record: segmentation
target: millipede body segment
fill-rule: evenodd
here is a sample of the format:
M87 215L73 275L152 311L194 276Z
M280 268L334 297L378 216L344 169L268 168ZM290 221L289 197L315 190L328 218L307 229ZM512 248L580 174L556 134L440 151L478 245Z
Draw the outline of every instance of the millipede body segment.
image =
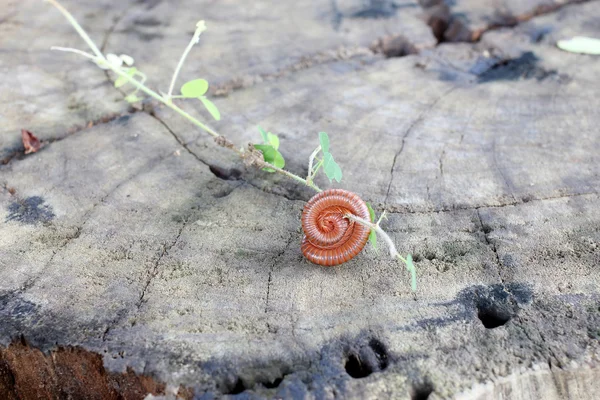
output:
M310 199L303 209L302 218L302 227L305 234L301 247L302 252L307 259L316 264L327 266L335 266L348 261L357 255L364 247L369 237L370 229L360 224L345 218L345 214L352 214L366 220L370 220L370 215L366 204L357 194L341 189L331 189L319 193Z

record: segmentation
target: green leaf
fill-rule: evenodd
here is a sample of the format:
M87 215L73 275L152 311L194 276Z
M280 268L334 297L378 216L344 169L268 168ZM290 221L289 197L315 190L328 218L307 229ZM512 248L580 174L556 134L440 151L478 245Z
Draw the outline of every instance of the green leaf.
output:
M272 145L264 144L254 144L254 147L262 152L264 161L274 165L279 168L283 168L285 165L285 161L283 157L279 151L275 149ZM272 168L264 168L265 171L271 172L275 172Z
M115 80L114 85L115 88L119 88L127 83L127 79L124 77L120 76Z
M181 88L181 93L183 97L190 98L197 98L205 95L208 90L208 86L209 86L207 81L203 79L196 79L191 81L186 82Z
M374 211L370 203L366 202L367 207L369 211L371 222L375 223L375 220L376 216Z
M269 143L267 132L261 127L259 125L258 128L264 143Z
M335 169L334 174L334 178L338 183L341 182L342 178L342 174L341 167L340 168L339 164L335 163L334 167Z
M329 139L327 133L323 132L319 132L319 139L322 151L324 152L322 153L328 153L329 151Z
M377 250L377 232L373 229L372 228L370 233L369 231L369 241L373 247L374 250ZM371 218L371 222L375 223L375 209L374 211L372 206L371 208L371 203L366 203L369 210L369 217Z
M375 230L371 230L369 234L369 241L371 244L374 250L377 250L377 237L376 232Z
M221 117L218 108L209 99L204 96L199 97L205 107L209 112L215 120L219 121Z
M557 46L561 49L572 53L576 53L594 55L600 55L600 39L585 37L578 36L570 39L565 40L561 40L557 42Z
M267 143L271 144L276 150L278 150L280 142L278 136L269 132L267 134Z
M324 162L323 167L326 174L330 181L334 180L335 172L335 162L331 153L325 152L324 152Z
M416 269L413 263L412 256L411 254L408 254L406 258L406 265L411 274L411 288L413 292L416 292L417 287L416 274Z
M376 232L375 230L371 230L369 234L369 240L374 250L377 250L377 239ZM370 203L366 202L367 208L368 208L371 222L375 223L375 217L376 219L375 213Z
M279 151L276 150L276 154L275 158L272 163L275 166L281 169L282 168L285 166L285 161L282 155Z
M269 163L274 157L275 150L271 145L265 144L254 144L253 146L257 149L263 153L264 160Z
M323 166L326 174L330 181L334 180L334 179L338 182L340 182L342 178L342 173L341 169L334 159L331 153L325 152L324 155L324 162Z
M114 83L115 88L118 88L124 85L128 82L127 78L120 75ZM127 69L126 73L128 77L133 77L137 71L138 70L134 67Z
M125 100L130 103L134 103L142 100L143 99L139 97L134 93L131 94L125 97Z

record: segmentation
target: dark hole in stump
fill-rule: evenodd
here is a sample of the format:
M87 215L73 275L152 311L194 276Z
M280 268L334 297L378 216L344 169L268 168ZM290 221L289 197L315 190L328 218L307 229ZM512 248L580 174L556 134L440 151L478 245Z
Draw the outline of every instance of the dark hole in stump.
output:
M346 372L353 378L357 379L364 378L370 375L373 371L371 367L367 364L362 362L358 356L354 354L350 354L346 362L345 367Z
M238 378L235 383L233 387L228 390L225 394L232 395L234 395L239 394L243 392L247 389L243 382L241 378Z
M279 386L283 380L284 379L280 377L270 382L269 381L265 382L262 383L265 388L272 389L279 387Z
M371 338L368 343L368 345L364 345L359 349L350 352L345 364L345 371L352 377L358 379L366 377L375 372L382 371L388 367L390 360L386 347L382 342L375 338Z
M415 385L413 388L411 395L411 400L427 400L434 390L432 385L429 383L425 383L423 384Z
M478 317L486 329L493 329L504 325L511 319L511 315L504 311L499 309L492 305L485 307L478 307Z
M212 173L218 178L224 180L239 180L242 174L240 170L233 168L229 169L220 167L215 165L210 165L209 168Z
M375 339L371 339L369 345L373 351L377 359L379 367L379 370L383 370L387 368L388 364L388 358L387 351L384 345L379 340Z

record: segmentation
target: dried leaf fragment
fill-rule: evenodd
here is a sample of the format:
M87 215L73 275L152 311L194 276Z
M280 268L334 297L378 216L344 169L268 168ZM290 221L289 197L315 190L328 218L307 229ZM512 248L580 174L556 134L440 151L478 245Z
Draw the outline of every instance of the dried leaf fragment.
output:
M22 140L25 150L25 154L33 153L37 152L40 148L41 144L38 138L29 131L24 129L21 130Z

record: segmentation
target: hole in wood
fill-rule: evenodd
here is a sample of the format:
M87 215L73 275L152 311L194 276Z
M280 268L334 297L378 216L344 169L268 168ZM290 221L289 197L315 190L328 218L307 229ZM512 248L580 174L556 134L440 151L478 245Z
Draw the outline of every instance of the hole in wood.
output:
M423 383L414 386L412 391L411 394L411 400L427 400L434 390L432 384L428 383Z
M478 317L484 326L484 327L488 329L493 329L505 325L512 317L506 312L495 307L496 306L491 305L486 307L478 307Z
M353 378L357 379L364 378L370 375L373 371L371 367L367 364L362 362L361 361L360 357L354 354L350 354L346 362L345 367L346 372Z

